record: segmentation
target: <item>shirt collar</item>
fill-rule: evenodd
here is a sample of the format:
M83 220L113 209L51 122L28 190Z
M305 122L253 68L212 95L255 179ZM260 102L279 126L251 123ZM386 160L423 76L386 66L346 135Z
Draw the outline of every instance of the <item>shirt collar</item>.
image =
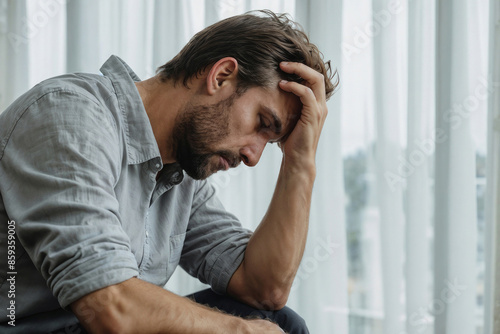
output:
M104 75L110 79L115 90L119 105L124 118L126 130L128 160L130 164L138 164L155 158L159 158L161 163L160 152L148 117L139 93L135 85L140 79L126 63L118 57L113 55L103 64L100 70Z
M148 117L139 93L135 85L140 79L133 71L123 60L113 55L99 68L103 75L109 78L115 90L119 105L123 116L126 129L126 144L129 164L139 164L151 160L154 167L158 171L163 168L159 149ZM183 177L183 172L179 165L175 164L167 165L169 170L169 178L173 184L177 184L181 182Z

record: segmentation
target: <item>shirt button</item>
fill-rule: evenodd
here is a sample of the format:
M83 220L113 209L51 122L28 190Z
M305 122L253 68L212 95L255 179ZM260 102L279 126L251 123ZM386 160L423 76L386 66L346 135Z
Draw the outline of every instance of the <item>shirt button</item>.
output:
M148 238L149 234L147 230L145 233L146 238Z
M160 168L160 164L158 163L154 166L158 169Z

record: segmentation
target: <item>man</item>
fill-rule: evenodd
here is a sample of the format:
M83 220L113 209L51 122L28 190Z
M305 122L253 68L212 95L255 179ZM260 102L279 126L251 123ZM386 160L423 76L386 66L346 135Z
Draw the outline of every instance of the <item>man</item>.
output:
M3 246L1 250L0 306L7 313L1 328L22 333L79 332L103 333L282 333L308 333L302 319L285 306L305 245L312 188L315 176L315 154L321 130L327 114L326 100L336 88L318 50L287 17L266 12L236 16L217 23L197 34L175 58L160 68L157 75L142 82L123 61L113 56L101 68L102 76L86 74L65 75L42 82L15 101L0 117L0 239ZM243 229L235 217L225 211L205 179L215 172L237 166L241 162L254 167L268 141L278 143L283 151L283 160L274 195L266 215L254 233ZM213 288L185 299L162 288L178 265ZM9 256L15 256L15 262L5 262ZM14 281L15 298L10 296Z

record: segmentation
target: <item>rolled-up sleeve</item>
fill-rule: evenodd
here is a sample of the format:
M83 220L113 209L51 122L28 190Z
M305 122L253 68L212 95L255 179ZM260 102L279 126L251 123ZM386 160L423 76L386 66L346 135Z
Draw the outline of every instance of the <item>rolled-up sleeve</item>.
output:
M199 186L194 195L191 217L188 226L180 263L182 268L201 281L210 285L214 291L220 294L224 294L232 276L243 260L246 247L252 232L242 227L238 219L233 215L225 210L218 198L212 185L206 181L199 181Z
M15 112L16 118L10 120L8 131L4 132L0 162L0 188L8 216L16 222L16 232L20 242L62 306L66 308L73 302L91 292L126 280L138 274L136 259L131 252L129 238L122 229L118 203L114 191L114 186L119 178L121 162L120 140L114 119L97 100L77 92L59 90L46 93L25 109Z

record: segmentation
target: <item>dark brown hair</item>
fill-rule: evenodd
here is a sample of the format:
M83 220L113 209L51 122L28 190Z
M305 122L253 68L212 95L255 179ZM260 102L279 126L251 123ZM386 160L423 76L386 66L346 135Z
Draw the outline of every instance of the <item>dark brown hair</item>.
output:
M228 18L212 25L197 33L175 57L157 70L163 82L172 78L176 83L180 81L187 87L189 79L200 74L208 67L225 57L234 57L238 63L238 89L240 93L248 88L257 86L270 87L281 79L291 81L302 82L301 77L283 72L279 67L279 63L283 61L298 62L303 63L324 75L327 100L332 95L338 84L338 72L332 73L329 62L323 62L323 56L316 46L310 42L307 36L299 25L293 21L285 14L277 14L266 10L252 12ZM337 80L332 84L332 79L336 76Z

